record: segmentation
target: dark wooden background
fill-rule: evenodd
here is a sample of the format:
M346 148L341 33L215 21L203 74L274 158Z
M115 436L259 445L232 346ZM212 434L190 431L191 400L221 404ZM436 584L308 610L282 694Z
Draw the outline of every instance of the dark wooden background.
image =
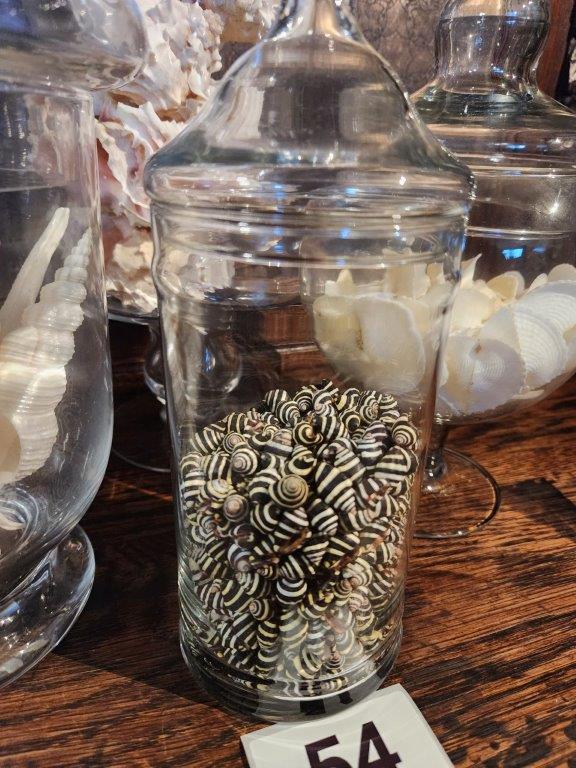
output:
M574 475L574 438L576 423L576 385L573 380L539 407L508 421L457 430L452 440L491 469L503 488L503 508L492 524L476 537L448 543L416 542L408 585L405 637L397 666L388 683L401 682L412 695L457 767L512 768L576 768L576 481ZM260 726L255 722L225 713L193 682L180 656L177 638L178 615L170 481L168 477L136 470L112 457L101 491L83 522L96 550L97 577L87 608L65 641L37 668L0 695L0 768L144 768L242 766L239 736ZM115 326L113 336L118 401L141 390L141 329Z

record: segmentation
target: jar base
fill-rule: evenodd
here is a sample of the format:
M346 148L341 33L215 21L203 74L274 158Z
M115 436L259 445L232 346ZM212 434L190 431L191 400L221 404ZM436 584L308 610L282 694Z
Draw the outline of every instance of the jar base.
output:
M0 688L13 682L43 659L65 636L83 609L92 588L95 566L94 555L89 539L81 528L76 527L67 537L48 553L28 577L6 598L0 601Z
M348 688L344 688L332 694L315 697L302 697L283 695L270 691L256 691L227 678L224 665L215 661L214 657L204 651L201 647L185 638L182 625L180 631L180 645L185 662L192 674L212 696L221 708L268 722L280 722L295 721L334 714L360 701L378 689L393 667L399 652L402 638L402 626L400 622L390 641L389 646L376 664L370 662L366 677Z
M500 490L496 481L486 469L469 457L451 448L443 448L442 455L444 461L441 474L434 476L424 476L416 525L415 538L439 539L460 538L474 533L481 529L495 517L500 505Z

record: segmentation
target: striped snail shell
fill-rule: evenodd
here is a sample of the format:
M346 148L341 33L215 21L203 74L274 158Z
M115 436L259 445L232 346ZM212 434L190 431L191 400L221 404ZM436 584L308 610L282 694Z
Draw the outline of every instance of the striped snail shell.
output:
M351 612L355 613L363 609L364 605L370 607L370 603L368 597L368 587L359 587L350 594L348 602L348 607Z
M382 609L387 604L393 593L395 585L394 583L394 579L387 575L376 573L375 572L373 580L369 587L369 597L373 607L377 609Z
M384 413L398 410L398 403L396 399L391 395L387 394L379 394L379 405L381 413Z
M293 450L291 456L286 465L286 469L288 473L301 476L306 477L310 474L314 467L316 460L313 453L307 448L298 444Z
M334 600L337 605L339 605L347 603L351 594L353 591L353 587L348 580L344 579L340 579L336 584L333 589Z
M290 400L282 403L278 406L276 413L280 421L286 426L293 426L300 419L300 411L298 406L294 401Z
M302 578L292 578L280 577L277 582L276 587L276 592L278 601L286 605L296 604L302 600L306 593L307 589L305 580Z
M349 433L353 433L360 428L362 421L357 411L352 409L349 409L341 412L340 417L342 424L345 426Z
M316 395L323 392L329 394L332 401L334 402L337 400L339 393L338 389L330 379L323 379L320 383L316 388Z
M262 412L264 413L259 413L257 417L259 425L259 429L263 431L268 429L272 429L272 434L280 428L280 424L279 420L276 415L268 411ZM262 430L262 424L264 427Z
M266 677L272 674L276 667L280 650L277 646L266 648L260 648L256 654L256 658L254 663L256 671L261 676Z
M309 523L306 511L302 507L294 509L284 509L274 532L274 538L278 543L289 541L301 535L304 530L308 527Z
M193 451L182 457L180 464L180 471L182 476L185 477L189 472L200 468L204 458L203 454Z
M329 606L333 599L333 594L325 595L321 594L316 590L310 590L307 593L299 608L300 612L308 619L320 618L324 616Z
M348 432L344 424L341 422L336 414L332 415L318 415L313 417L312 424L316 432L320 433L326 442L331 442L343 437L348 437Z
M343 514L343 520L344 526L347 530L356 531L361 531L373 521L378 515L375 506L369 506L363 507L359 506L351 512Z
M375 507L380 498L387 491L387 486L385 482L377 479L373 476L364 476L360 483L356 486L356 493L358 500L360 506L373 506Z
M336 636L335 646L337 651L344 657L349 657L355 647L356 643L355 632L351 629L346 629L344 632Z
M418 440L418 435L416 430L410 421L407 416L401 416L395 423L392 429L392 437L396 445L402 447L411 449L416 447Z
M233 412L226 417L225 422L225 431L228 433L236 433L240 434L245 433L248 421L248 417L245 413L239 412Z
M264 535L259 538L257 542L253 547L253 553L259 558L263 560L273 559L277 559L280 545L272 535Z
M234 570L240 572L247 572L251 569L255 559L251 552L243 548L236 543L232 543L229 548L227 555L229 563Z
M308 516L313 533L321 534L327 536L331 536L336 533L338 526L338 517L334 510L320 499L316 497L308 508Z
M395 446L379 461L375 468L373 476L377 479L392 483L402 481L407 475L411 475L415 470L417 466L417 459L414 453L408 449L397 446Z
M257 565L255 569L259 574L265 578L270 580L277 579L279 573L279 569L277 564L270 562L256 564Z
M351 629L354 625L354 617L347 606L338 606L330 612L328 619L336 635L340 634L347 629Z
M376 630L368 635L363 633L362 639L362 643L364 647L365 652L370 656L377 651L378 648L381 644L383 639L383 635L380 630Z
M376 619L370 602L362 605L359 610L355 614L355 626L358 631L371 633L373 630L376 623Z
M231 535L238 544L244 547L252 545L255 539L255 535L250 525L243 523L232 526L230 533Z
M220 479L216 479L214 480L209 480L205 485L203 492L206 496L208 498L215 501L221 501L223 502L230 493L232 487L226 480Z
M360 535L362 547L374 547L384 540L389 526L388 521L379 521L377 520L372 522L363 529Z
M367 438L363 436L356 444L357 448L358 454L365 467L375 466L382 457L384 453L384 447L380 442L373 438Z
M352 511L356 507L356 502L353 487L351 480L347 477L338 469L323 461L319 461L315 471L315 480L318 494L326 504L333 506L335 510L346 512Z
M215 609L215 603L217 596L221 594L220 588L221 582L220 580L209 581L199 585L197 589L197 594L199 599L207 609Z
M271 648L275 646L278 640L279 632L278 622L273 619L267 619L258 624L256 640L259 647L261 648Z
M279 477L283 474L287 468L287 460L283 457L273 453L263 452L260 457L260 460L262 468L274 473Z
M242 445L246 444L245 438L240 434L236 432L230 432L224 436L222 443L222 449L227 452L231 453L237 448Z
M264 395L263 402L268 409L277 415L277 411L280 405L286 402L289 402L291 398L286 390L278 389L274 390L271 390Z
M328 389L319 389L312 396L312 409L317 413L321 413L326 412L328 407L333 413L335 410L333 392Z
M352 387L343 391L336 399L336 407L339 412L351 411L351 410L355 409L358 404L360 397L360 391L356 388Z
M292 432L288 429L281 429L276 432L266 444L266 452L288 459L292 453L293 441Z
M225 560L228 548L228 544L225 539L215 538L205 542L204 547L205 553L209 556L217 560Z
M315 570L321 563L328 546L328 539L318 539L314 538L307 541L302 544L300 552L305 561Z
M309 489L308 485L304 479L298 475L294 474L288 474L281 478L275 483L270 492L271 499L279 505L285 507L294 509L301 506L306 500L309 493Z
M268 599L252 599L249 605L249 610L252 616L258 621L265 621L273 617L274 613L274 604L272 600Z
M294 401L298 406L301 413L307 413L312 408L313 402L312 398L315 390L310 386L304 386L296 392L293 398Z
M229 479L230 469L230 461L227 453L221 451L217 451L209 456L204 457L201 468L207 479Z
M345 451L355 451L355 443L348 437L341 437L321 447L317 454L319 458L329 462L333 463L340 452Z
M253 475L258 468L258 454L252 449L245 446L238 446L233 452L231 456L231 467L234 472L241 475Z
M334 649L328 658L324 663L324 668L328 674L335 674L341 671L343 663L343 659L341 653Z
M342 474L350 479L352 483L357 483L363 476L365 472L364 466L360 458L351 450L342 449L336 456L334 461L334 465Z
M306 639L306 647L312 652L318 655L322 656L326 646L326 637L327 631L323 621L314 618L309 624L308 633Z
M223 602L227 610L231 613L242 613L248 611L251 600L251 596L247 594L245 589L236 581L231 579L224 584L222 591L222 596Z
M238 522L244 520L248 513L248 502L246 498L241 495L236 493L232 493L225 499L222 510L227 519L233 522Z
M351 532L350 533L340 534L333 537L329 543L326 553L326 557L323 563L326 567L334 566L337 562L350 555L360 544L360 539L357 533Z
M322 666L322 659L305 645L301 650L299 655L295 657L294 662L293 662L299 677L305 680L310 680L314 678L320 670Z
M399 513L400 505L398 499L390 494L384 494L377 503L376 510L376 517L387 520L388 521Z
M310 422L306 421L302 421L293 428L293 437L295 442L303 446L309 446L314 445L322 441L322 437L314 428Z
M248 442L249 447L258 453L266 449L267 444L268 444L277 430L272 427L267 427L264 429L251 435L250 436Z
M230 629L232 635L230 645L234 648L242 647L243 648L252 648L256 642L257 632L257 623L250 613L239 613L233 620Z
M278 479L278 475L276 471L272 471L264 469L251 478L247 489L248 495L252 502L269 502L271 489Z
M343 578L351 584L353 590L363 586L368 586L371 582L373 578L373 570L368 561L361 557L357 557L356 560L346 566L343 571Z
M206 484L202 470L194 469L196 470L190 470L184 478L181 487L182 496L185 506L192 504Z
M380 414L380 420L388 426L392 428L400 416L400 412L397 410L391 410Z
M315 571L315 568L311 566L309 562L305 559L301 553L296 552L289 555L284 559L279 569L279 576L291 579L304 579L314 575Z
M306 636L308 631L309 622L297 609L289 608L282 612L280 624L283 643L288 647L294 647L300 645Z
M378 418L379 414L379 408L378 403L374 400L366 400L360 404L357 411L362 422L366 424L370 424Z
M377 562L379 564L384 564L389 563L394 561L396 555L397 549L393 544L386 542L381 542L376 548L375 550Z
M271 502L263 504L256 504L250 509L249 516L251 525L257 530L262 533L272 533L275 529L279 521L282 514L281 510Z
M223 428L210 425L197 432L191 439L192 446L199 452L203 454L208 454L218 449L224 437L224 430Z
M377 420L367 427L364 432L363 438L369 440L374 439L384 447L387 448L391 447L393 443L389 427L381 420Z
M255 571L250 571L245 573L241 572L237 575L238 582L240 583L245 593L251 597L268 597L271 593L271 588L270 584L265 578Z

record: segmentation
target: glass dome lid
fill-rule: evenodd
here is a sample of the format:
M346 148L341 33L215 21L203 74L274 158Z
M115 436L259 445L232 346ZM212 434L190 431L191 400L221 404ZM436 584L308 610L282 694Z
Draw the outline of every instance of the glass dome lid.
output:
M9 82L41 84L66 90L75 89L82 90L108 88L130 80L141 68L147 49L147 43L139 9L135 0L60 0L56 2L41 2L37 0L6 0L0 6L0 79Z
M211 102L181 135L155 155L146 168L146 186L155 203L211 207L218 200L250 201L256 198L274 210L298 210L300 200L305 198L307 210L338 207L344 214L386 194L392 208L407 215L429 207L467 209L472 182L469 171L439 145L421 121L389 67L363 37L343 0L284 0L272 32L237 62L223 79Z

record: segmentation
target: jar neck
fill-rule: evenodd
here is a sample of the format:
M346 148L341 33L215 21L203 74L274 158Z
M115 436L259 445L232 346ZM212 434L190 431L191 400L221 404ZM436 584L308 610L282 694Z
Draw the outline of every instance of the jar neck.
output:
M479 93L491 91L501 92L531 90L536 86L536 74L537 64L546 39L549 23L549 13L548 0L532 0L517 9L510 7L517 4L517 0L489 0L481 3L477 0L452 0L444 10L438 30L436 42L437 54L437 81L448 90Z
M322 34L328 36L342 36L360 40L363 36L350 9L348 0L282 0L275 23L268 34L267 38L275 38L281 36L289 36L293 37L311 34Z

